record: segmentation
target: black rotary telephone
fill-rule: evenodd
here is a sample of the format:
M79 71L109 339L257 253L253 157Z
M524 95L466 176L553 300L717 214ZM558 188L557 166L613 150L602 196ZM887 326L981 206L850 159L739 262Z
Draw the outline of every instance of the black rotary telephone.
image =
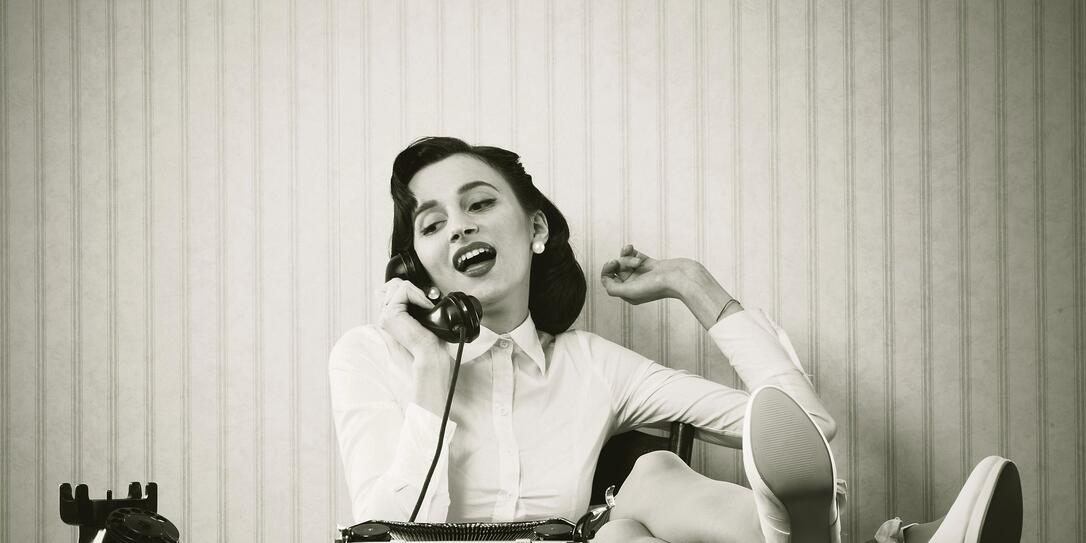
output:
M79 484L74 489L70 483L61 484L59 490L59 512L64 523L79 527L78 543L90 543L96 539L108 543L177 543L180 539L179 531L169 520L157 513L157 483L147 482L145 494L140 482L132 482L129 486L127 497L114 499L112 490L107 490L105 499L90 499L87 484Z
M456 343L460 341L470 342L476 339L480 332L481 304L475 297L459 292L451 292L435 303L434 307L429 309L411 304L408 305L408 313L422 325L443 340L450 343ZM413 250L408 250L392 257L386 267L385 281L395 277L411 282L425 292L433 286L432 281ZM459 336L462 328L464 337Z
M438 437L437 446L414 509L410 517L410 522L414 522L422 503L440 456L465 343L475 340L480 335L481 305L477 298L461 292L451 292L436 303L434 307L428 309L408 303L408 313L424 327L445 341L459 344L454 364ZM386 281L396 277L411 282L425 292L433 285L427 272L412 249L393 256L386 267Z

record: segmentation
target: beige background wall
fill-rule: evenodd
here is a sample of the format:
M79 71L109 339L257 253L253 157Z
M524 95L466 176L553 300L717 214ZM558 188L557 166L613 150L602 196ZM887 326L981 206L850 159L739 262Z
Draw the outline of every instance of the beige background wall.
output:
M765 306L786 328L842 429L832 446L852 490L844 525L850 541L864 541L885 517L928 518L945 511L974 462L989 454L1009 455L1021 468L1026 503L1025 541L1086 541L1086 202L1084 178L1086 7L1076 1L866 1L396 2L269 0L114 1L4 0L2 4L2 323L2 446L0 540L73 542L75 531L58 521L56 488L64 481L87 482L96 496L135 480L161 484L160 511L179 524L187 541L327 541L348 512L328 409L325 363L329 347L343 331L377 315L372 292L381 282L392 216L386 183L394 153L419 135L448 134L515 149L571 221L575 247L590 276L628 240L652 255L698 257L748 306ZM607 297L595 281L579 324L669 364L735 384L735 375L678 303L629 308ZM717 477L739 481L739 455L707 446L697 452L697 467Z

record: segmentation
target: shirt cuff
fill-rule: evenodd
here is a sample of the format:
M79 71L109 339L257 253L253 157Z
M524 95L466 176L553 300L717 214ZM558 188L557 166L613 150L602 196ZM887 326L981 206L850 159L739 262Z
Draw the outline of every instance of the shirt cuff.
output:
M776 325L762 309L745 309L720 320L708 330L710 336L729 360L734 369L745 384L752 389L774 377L797 372L807 378L806 373L783 329Z

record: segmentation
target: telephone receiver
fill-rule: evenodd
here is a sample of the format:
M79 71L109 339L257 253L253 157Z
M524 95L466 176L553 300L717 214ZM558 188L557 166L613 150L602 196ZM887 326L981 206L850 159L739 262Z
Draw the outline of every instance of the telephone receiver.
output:
M408 303L408 313L424 327L446 342L459 343L462 329L464 336L464 342L470 342L476 339L480 333L481 305L478 299L457 290L448 294L436 302L434 307L429 309ZM425 292L431 288L432 282L413 249L395 255L391 258L386 267L385 281L395 277L411 282Z

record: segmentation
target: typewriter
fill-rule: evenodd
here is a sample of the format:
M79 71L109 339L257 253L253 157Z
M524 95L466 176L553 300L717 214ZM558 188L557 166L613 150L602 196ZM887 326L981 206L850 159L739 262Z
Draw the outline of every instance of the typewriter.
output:
M338 530L339 536L334 543L345 543L379 541L433 541L454 542L477 541L501 541L521 543L536 541L563 541L575 543L586 543L594 537L596 529L606 521L608 514L615 504L614 492L616 487L612 485L604 492L605 504L590 508L576 523L560 517L530 521L495 523L417 523L393 521L368 521Z
M370 521L340 529L340 536L334 543L368 542L373 541L496 541L519 542L542 541L574 541L575 524L563 518L558 517L544 520L500 523L415 523L391 521Z

